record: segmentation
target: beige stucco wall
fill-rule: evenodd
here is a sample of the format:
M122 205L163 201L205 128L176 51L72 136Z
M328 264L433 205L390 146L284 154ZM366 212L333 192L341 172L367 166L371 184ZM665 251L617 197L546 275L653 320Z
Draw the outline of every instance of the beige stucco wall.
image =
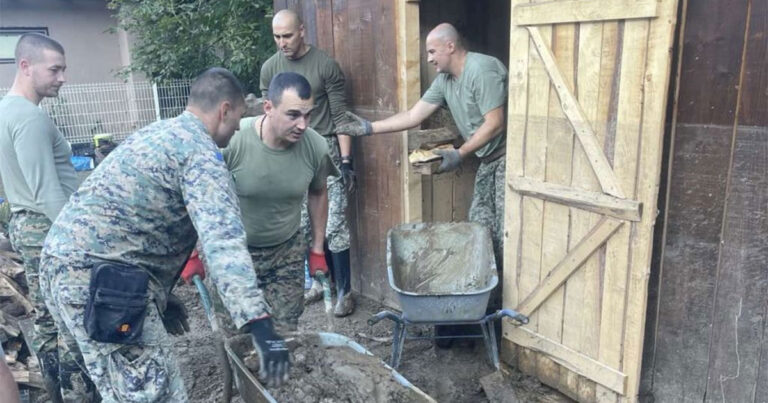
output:
M51 37L61 42L65 49L67 62L67 79L71 84L121 81L114 76L114 72L127 62L128 52L124 48L127 43L126 39L121 40L120 35L104 32L111 26L116 25L111 15L113 11L106 9L106 0L0 0L0 27L47 27ZM9 87L12 83L16 67L12 64L0 64L0 88Z

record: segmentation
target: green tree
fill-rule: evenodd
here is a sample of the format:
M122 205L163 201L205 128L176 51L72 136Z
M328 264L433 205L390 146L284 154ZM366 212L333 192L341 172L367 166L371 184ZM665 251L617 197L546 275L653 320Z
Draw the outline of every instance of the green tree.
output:
M271 30L272 0L109 0L108 7L116 12L118 26L133 36L132 64L117 72L124 77L132 72L140 72L159 82L173 79L192 78L208 67L219 66L227 68L243 81L249 91L258 93L258 83L261 64L274 52Z

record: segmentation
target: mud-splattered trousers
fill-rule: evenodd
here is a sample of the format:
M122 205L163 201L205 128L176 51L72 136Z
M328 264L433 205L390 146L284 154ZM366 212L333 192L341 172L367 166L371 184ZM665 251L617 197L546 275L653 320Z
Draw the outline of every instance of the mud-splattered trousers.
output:
M248 246L249 251L258 278L259 286L263 291L266 299L271 308L271 314L277 332L296 331L299 319L304 309L304 260L307 249L307 244L303 235L299 231L288 240L275 246L260 248Z
M479 223L489 228L493 244L493 248L501 284L501 276L503 272L503 243L505 167L505 156L502 156L491 162L481 162L477 171L474 186L474 191L469 212L469 221ZM500 285L492 295L489 305L501 307L501 287Z
M193 113L185 112L178 117L155 123L131 135L104 160L71 197L51 227L41 254L41 290L68 349L80 355L89 375L105 402L187 401L186 391L171 349L172 344L160 317L165 308L165 297L177 280L182 266L197 243L197 233L208 276L217 290L236 327L241 329L248 322L269 312L246 247L246 238L237 197L229 173L218 149L201 121ZM151 299L138 343L129 345L97 342L87 334L83 320L92 267L105 261L141 268L149 274Z
M43 359L47 353L58 352L58 374L62 396L65 401L80 402L93 400L93 385L89 382L82 366L82 361L78 363L77 356L70 353L64 346L53 318L41 294L40 283L40 255L45 238L51 226L51 222L45 215L27 210L21 210L12 214L9 226L10 240L15 251L19 253L22 259L30 297L34 308L34 332L31 336L30 347L36 354L39 359Z
M326 241L331 252L337 253L346 250L350 248L350 232L346 214L348 203L348 196L343 183L342 176L327 176L328 200L329 207L326 228ZM339 171L341 166L341 159L339 146L337 137L334 135L329 136L324 136L328 144L330 151L330 155L334 165ZM301 227L307 242L311 242L311 229L307 206L306 197L302 208Z

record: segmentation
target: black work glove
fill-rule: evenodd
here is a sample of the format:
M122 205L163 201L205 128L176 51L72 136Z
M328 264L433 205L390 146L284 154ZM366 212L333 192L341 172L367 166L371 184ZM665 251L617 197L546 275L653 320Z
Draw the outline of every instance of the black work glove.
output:
M169 294L167 298L165 311L162 316L163 323L168 333L176 336L181 335L190 330L188 322L188 316L184 304L178 297L173 294Z
M340 169L342 176L342 182L345 188L348 193L353 193L355 189L356 183L356 174L353 169L353 164L351 155L346 157L342 157Z
M249 331L252 336L252 340L260 358L259 377L266 380L269 387L276 387L288 380L290 367L290 358L288 349L283 338L274 331L273 323L271 318L265 318L256 320L250 323Z
M336 134L354 136L352 137L363 136L367 136L372 134L372 127L371 122L351 112L347 111L345 114L346 122L336 126Z
M462 158L458 149L450 149L446 150L434 150L433 153L442 157L443 159L441 164L438 169L438 173L449 172L454 170L458 168L461 164Z

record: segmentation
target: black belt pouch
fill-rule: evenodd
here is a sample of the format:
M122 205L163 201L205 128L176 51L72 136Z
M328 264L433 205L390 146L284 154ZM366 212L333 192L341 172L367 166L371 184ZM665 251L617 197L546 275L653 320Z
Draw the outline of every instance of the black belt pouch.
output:
M148 303L148 296L149 276L147 272L137 267L108 262L97 263L92 269L88 301L85 308L84 324L89 337L95 341L111 343L128 344L135 344L139 342L141 336Z

